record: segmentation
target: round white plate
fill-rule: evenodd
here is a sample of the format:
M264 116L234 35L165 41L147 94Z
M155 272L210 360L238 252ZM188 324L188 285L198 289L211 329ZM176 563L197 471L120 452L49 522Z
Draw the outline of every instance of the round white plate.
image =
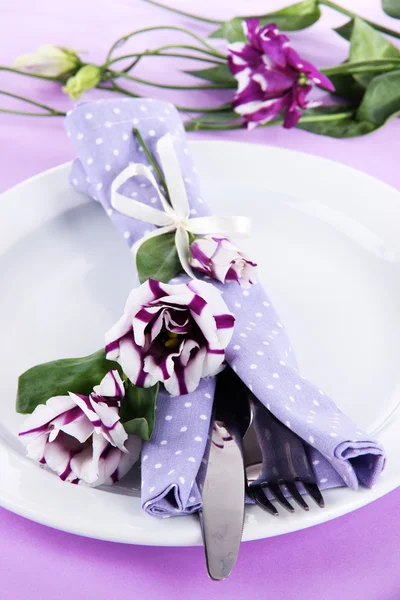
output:
M206 197L217 214L248 214L253 220L253 235L244 245L259 262L259 275L286 325L304 374L327 391L341 408L370 432L377 430L388 454L388 468L374 489L355 492L342 488L325 492L326 509L311 506L310 512L284 513L275 520L255 506L246 509L244 540L268 537L300 529L340 516L380 497L400 485L400 439L395 409L399 402L400 366L400 315L398 310L400 294L400 194L381 182L345 166L317 157L283 149L238 143L204 141L190 144ZM140 501L125 483L111 491L68 485L26 458L15 434L23 418L13 412L18 375L32 365L56 358L88 354L103 345L103 333L118 319L133 280L133 261L123 239L114 229L100 205L75 192L67 182L70 165L62 165L18 185L3 195L0 205L0 362L2 366L0 428L0 504L19 514L52 527L87 536L128 543L156 545L194 545L202 543L197 517L158 520L141 512Z

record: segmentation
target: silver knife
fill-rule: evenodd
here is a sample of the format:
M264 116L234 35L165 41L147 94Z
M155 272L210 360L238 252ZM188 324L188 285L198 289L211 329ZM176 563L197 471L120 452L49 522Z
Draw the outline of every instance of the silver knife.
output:
M207 471L203 486L202 507L199 513L208 573L212 580L222 580L228 577L234 566L238 555L243 531L245 494L245 481L243 460L241 451L228 429L224 421L214 421Z

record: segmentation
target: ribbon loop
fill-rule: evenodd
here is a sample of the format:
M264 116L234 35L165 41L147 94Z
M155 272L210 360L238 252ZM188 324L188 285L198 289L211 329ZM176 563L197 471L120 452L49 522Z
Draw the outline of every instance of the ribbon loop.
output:
M170 232L175 231L175 242L179 258L183 268L190 277L195 278L189 261L190 255L190 249L189 232L198 235L219 235L233 237L246 237L250 234L251 222L247 217L235 216L214 216L190 218L190 208L182 173L178 158L174 148L172 135L168 133L158 141L157 148L166 183L171 205L162 193L156 179L148 166L141 163L134 163L125 168L113 181L111 187L111 206L126 216L157 226L159 229L147 234L132 247L132 252L136 253L140 246L148 239ZM163 211L118 193L119 188L130 179L139 176L145 177L154 188L161 202Z

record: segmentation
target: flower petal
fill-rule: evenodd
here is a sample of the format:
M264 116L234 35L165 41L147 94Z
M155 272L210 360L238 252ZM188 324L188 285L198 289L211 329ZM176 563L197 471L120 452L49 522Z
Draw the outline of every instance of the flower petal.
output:
M70 463L72 458L81 446L77 440L66 434L60 432L55 441L47 444L44 453L44 458L49 468L55 472L64 480L68 478L71 474L71 468Z
M21 436L28 434L37 432L40 433L42 428L47 428L48 423L61 414L76 406L75 402L68 396L56 396L47 400L46 404L42 404L37 406L31 415L26 418L19 434Z
M104 377L99 385L93 388L94 393L98 395L98 396L116 398L123 398L125 394L124 384L117 370L110 370Z

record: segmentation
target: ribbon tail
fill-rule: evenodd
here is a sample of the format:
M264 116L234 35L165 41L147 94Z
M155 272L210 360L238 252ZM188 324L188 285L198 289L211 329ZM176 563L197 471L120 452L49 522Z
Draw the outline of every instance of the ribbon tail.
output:
M209 216L207 217L202 217L192 218L188 220L187 230L194 234L201 235L220 235L234 237L244 238L249 236L251 229L251 221L249 218L242 216Z
M165 212L147 205L131 198L129 198L115 191L111 196L111 206L119 212L131 218L135 219L154 225L164 227L170 225L172 220L170 216L165 213Z
M182 227L178 227L176 231L175 238L175 243L179 259L184 270L192 279L197 279L193 272L193 271L189 262L190 249L189 236L187 231Z

